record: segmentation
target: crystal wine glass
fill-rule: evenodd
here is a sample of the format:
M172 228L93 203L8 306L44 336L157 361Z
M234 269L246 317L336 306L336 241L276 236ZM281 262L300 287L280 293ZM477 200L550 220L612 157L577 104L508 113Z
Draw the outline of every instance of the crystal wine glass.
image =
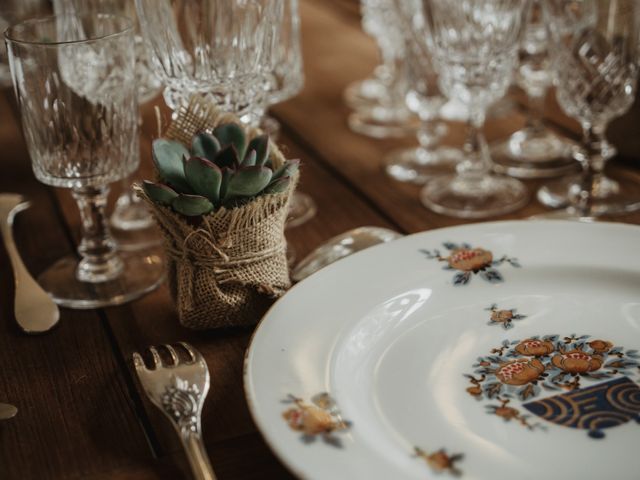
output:
M269 107L293 98L301 91L304 85L304 77L300 30L299 0L285 0L283 17L279 35L279 41L276 52L276 58L273 71L269 78L268 91L266 102ZM260 128L275 139L279 132L279 125L276 119L265 113L260 122Z
M414 114L406 107L405 96L408 88L407 77L407 64L405 60L405 43L404 34L393 0L361 0L362 24L364 31L376 39L384 66L374 69L375 77L349 86L345 92L345 100L355 110L349 117L349 126L355 132L376 138L403 137L415 131L416 123Z
M521 31L523 10L527 3L517 0L423 0L424 14L430 32L429 43L434 64L438 71L440 88L447 96L457 98L469 107L469 134L464 149L465 159L456 166L457 174L441 176L428 182L421 192L421 199L425 206L438 213L465 218L482 218L506 213L518 209L526 203L528 195L525 186L516 179L491 174L492 163L482 131L488 106L506 93L517 59L517 47Z
M417 134L419 146L392 151L386 158L386 171L388 175L399 181L423 184L436 175L452 172L462 156L459 149L436 145L448 129L443 122L439 121L440 111L446 100L437 87L437 76L432 66L426 42L427 34L420 0L395 0L394 4L405 33L406 50L406 63L408 71L409 89L406 95L406 102L409 109L416 113L421 121Z
M279 28L282 22L284 0L136 0L136 6L143 34L147 43L155 71L165 84L164 97L166 103L175 112L179 106L187 103L191 94L198 93L211 98L225 111L233 112L240 117L246 115L263 103L266 94L265 79L272 71L276 60L275 49L278 42Z
M136 61L136 75L138 102L139 106L156 97L162 88L162 84L151 68L150 59L145 46L137 19L134 0L53 0L54 13L59 14L84 14L91 15L99 13L106 13L119 15L127 17L134 21L134 46ZM147 207L133 192L131 185L131 179L123 179L122 184L122 192L116 201L115 208L110 218L110 222L114 228L125 231L141 231L153 225L153 218ZM136 240L132 245L136 248L154 243L148 236L138 232ZM119 241L119 245L122 249L126 245ZM156 234L155 242L157 244L158 238Z
M12 26L5 33L13 81L21 114L23 129L36 178L46 184L70 189L79 207L82 221L82 238L78 248L80 262L73 254L62 259L40 275L39 282L58 304L73 308L93 308L124 303L140 296L156 287L162 279L162 264L158 256L119 256L105 218L108 184L125 178L137 168L139 162L134 52L131 46L134 42L132 24L127 18L106 14L62 15L27 21Z
M569 196L570 206L565 210L551 215L562 218L589 219L607 214L619 214L640 209L640 186L631 180L620 181L617 192L605 197L595 194L603 181L603 172L606 161L610 156L610 147L605 137L606 127L611 120L623 114L632 106L636 93L640 54L640 3L634 0L546 0L545 18L548 25L552 43L552 59L558 101L563 110L581 124L583 132L583 152L578 156L584 169L580 180Z
M491 153L497 171L519 178L541 178L557 176L569 173L578 167L572 155L574 143L565 137L556 134L543 123L543 116L545 99L552 82L552 75L550 64L548 35L542 12L542 0L533 0L527 13L525 25L519 49L519 64L516 70L516 82L528 95L528 105L526 125L514 133L507 139L492 146Z

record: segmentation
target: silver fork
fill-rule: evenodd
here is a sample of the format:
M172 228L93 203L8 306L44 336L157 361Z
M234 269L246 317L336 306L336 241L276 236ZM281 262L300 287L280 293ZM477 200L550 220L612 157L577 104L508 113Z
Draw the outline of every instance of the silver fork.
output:
M196 480L212 480L216 479L202 440L201 429L201 412L210 384L208 368L201 354L187 343L179 342L191 358L186 362L182 362L175 348L170 345L164 345L172 360L171 364L164 362L155 346L148 347L153 360L154 368L149 370L146 366L139 352L133 352L134 365L139 379L148 397L171 421L180 438Z

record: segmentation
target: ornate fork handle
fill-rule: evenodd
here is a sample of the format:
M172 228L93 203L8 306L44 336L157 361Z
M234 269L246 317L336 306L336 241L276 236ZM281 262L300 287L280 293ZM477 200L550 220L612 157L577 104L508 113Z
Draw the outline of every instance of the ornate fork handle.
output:
M196 480L217 480L215 476L203 443L201 433L201 410L203 399L197 385L176 379L175 385L167 388L162 398L162 404L164 412L171 420L180 437L194 476Z
M180 437L193 473L196 480L217 480L212 468L201 437L200 432L191 432L187 434L181 434Z

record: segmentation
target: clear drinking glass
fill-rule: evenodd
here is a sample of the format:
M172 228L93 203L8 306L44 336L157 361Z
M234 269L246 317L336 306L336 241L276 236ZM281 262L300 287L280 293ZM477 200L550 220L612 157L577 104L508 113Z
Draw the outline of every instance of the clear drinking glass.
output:
M263 105L266 94L265 79L273 70L276 59L275 51L279 40L279 30L282 23L284 0L136 0L138 15L155 71L165 84L164 97L167 104L174 111L182 104L187 103L190 96L195 93L210 97L224 110L236 113L240 117L251 113L257 105Z
M563 110L581 124L583 131L583 151L578 157L584 169L580 180L569 193L570 207L552 216L564 218L591 218L607 214L619 214L640 209L640 186L631 180L620 180L615 191L605 196L596 194L606 181L603 174L606 161L611 155L611 148L605 138L606 127L611 120L623 114L632 106L636 93L640 54L640 2L632 0L546 0L545 17L552 42L552 57L557 99Z
M457 174L442 176L428 182L421 192L421 199L425 206L438 213L465 218L482 218L506 213L522 207L527 202L527 190L519 180L491 174L492 163L482 130L488 106L504 95L511 81L512 73L517 61L517 49L522 23L523 10L527 2L514 0L423 0L424 14L430 35L428 39L434 65L438 71L440 88L449 98L457 98L467 105L469 110L469 134L464 149L464 160L457 165Z
M138 297L156 287L162 279L162 264L158 256L119 256L105 219L108 184L125 178L137 168L139 161L138 151L137 108L132 24L127 18L104 14L87 15L62 15L26 21L10 27L5 34L11 70L26 140L36 178L46 184L57 187L70 188L80 210L82 225L82 238L78 248L80 261L74 256L65 257L44 272L38 280L59 305L75 308L92 308L123 303Z
M492 146L491 153L497 171L519 178L541 178L557 176L569 173L577 168L577 164L572 155L575 145L572 141L553 132L545 125L543 119L544 105L548 90L552 83L552 75L550 63L548 35L542 12L542 0L533 0L528 11L519 50L519 64L516 70L516 83L527 93L528 99L527 121L525 127L515 132L507 139Z
M406 95L406 102L409 109L417 114L421 121L417 131L419 146L392 151L386 158L386 171L388 175L399 181L423 184L436 175L452 172L462 157L462 152L455 148L438 146L438 142L447 131L447 127L440 119L440 110L447 101L437 87L437 76L433 68L426 43L426 30L420 0L395 0L394 4L400 18L405 36L406 65L408 70L409 90Z
M282 20L278 30L278 40L274 53L273 69L264 77L266 95L262 97L263 103L254 102L252 111L240 119L246 124L255 127L259 127L273 138L277 138L280 126L276 119L267 115L267 109L274 105L285 101L297 95L304 85L304 77L300 33L299 0L284 0Z
M134 21L134 28L137 92L139 105L146 103L157 96L162 87L160 80L152 70L150 61L137 19L134 0L53 0L54 13L59 14L84 14L91 15L99 13L105 13L119 15L127 17ZM153 225L153 218L146 206L133 192L130 179L124 179L122 187L123 191L117 199L110 221L114 228L126 231L137 231L146 229ZM133 246L137 248L158 242L159 238L151 239L140 233ZM124 246L124 242L119 242L120 249Z
M362 24L364 31L375 39L378 45L383 65L374 70L375 77L350 85L345 92L345 99L354 111L349 117L349 126L355 132L376 138L399 137L415 132L416 122L415 115L406 107L405 96L408 88L404 33L393 0L361 0Z

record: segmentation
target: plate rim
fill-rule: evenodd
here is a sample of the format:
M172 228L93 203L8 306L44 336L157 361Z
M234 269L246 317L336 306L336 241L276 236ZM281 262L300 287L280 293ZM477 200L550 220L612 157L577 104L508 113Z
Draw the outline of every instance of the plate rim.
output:
M289 459L286 450L271 439L263 422L259 417L255 404L255 394L250 376L252 358L255 352L255 341L257 336L266 323L271 314L292 290L297 289L316 274L312 275L295 284L281 297L273 303L260 319L251 335L248 345L245 351L243 363L243 387L245 399L252 419L265 443L280 462L295 476L302 479L311 478ZM453 231L464 229L502 227L510 225L562 225L580 228L616 229L640 232L640 225L613 221L582 222L578 221L553 219L516 219L485 222L467 223L430 229L412 233L390 242L379 244L355 253L340 260L365 254L371 254L371 251L387 247L391 244L434 232ZM321 269L329 271L339 268L342 262L339 260Z

